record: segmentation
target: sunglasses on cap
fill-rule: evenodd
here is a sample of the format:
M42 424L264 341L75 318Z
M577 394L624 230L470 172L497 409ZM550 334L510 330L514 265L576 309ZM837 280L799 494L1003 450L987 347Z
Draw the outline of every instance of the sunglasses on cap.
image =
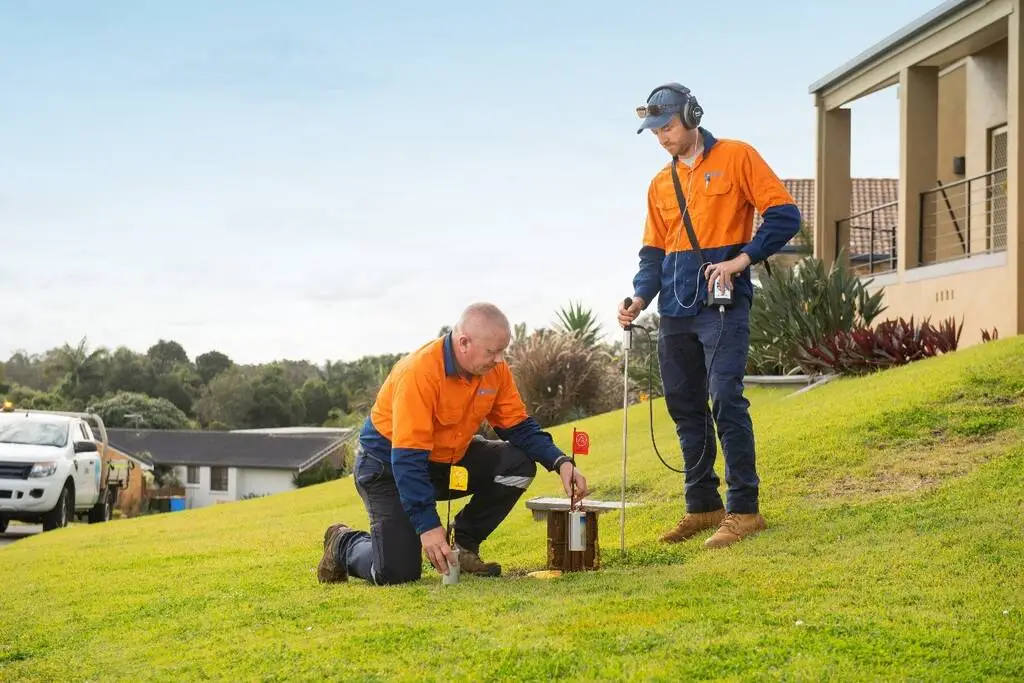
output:
M679 104L667 105L663 105L654 103L641 105L636 107L636 113L638 117L642 119L651 116L660 116L664 114L677 113L681 110Z

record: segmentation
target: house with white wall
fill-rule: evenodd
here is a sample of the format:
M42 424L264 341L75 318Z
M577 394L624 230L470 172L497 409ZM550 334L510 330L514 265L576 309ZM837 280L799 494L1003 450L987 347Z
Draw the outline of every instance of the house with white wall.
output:
M319 433L283 433L167 430L119 428L107 430L110 442L120 451L131 453L147 452L156 467L172 467L185 490L186 508L196 508L244 499L248 497L269 495L295 489L294 476L321 465L325 460L341 469L347 444L354 434L353 430L336 430Z
M933 321L953 317L964 323L961 347L980 342L984 331L998 330L1000 337L1024 333L1024 270L1020 255L1024 234L1020 229L1022 189L1020 144L1024 45L1024 0L950 0L882 40L809 86L817 109L817 165L815 183L815 255L830 265L835 262L872 281L870 288L884 287L887 317L931 317ZM852 102L890 88L895 89L899 105L899 160L898 191L894 202L851 212L851 159ZM886 217L896 210L896 223Z

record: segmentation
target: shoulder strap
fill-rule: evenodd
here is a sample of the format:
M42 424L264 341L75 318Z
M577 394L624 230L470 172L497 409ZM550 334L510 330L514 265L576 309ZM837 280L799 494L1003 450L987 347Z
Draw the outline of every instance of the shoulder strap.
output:
M674 158L671 165L671 172L677 199L681 214L682 220L692 246L695 248L700 258L702 268L705 263L704 255L697 238L688 212L685 198L683 194L676 168L676 162ZM763 263L768 276L771 277L771 269L767 259Z
M703 268L705 261L702 249L697 238L688 212L685 198L683 194L676 168L676 160L672 159L671 172L677 199L681 214L682 220L692 246L697 252L700 258L701 268Z

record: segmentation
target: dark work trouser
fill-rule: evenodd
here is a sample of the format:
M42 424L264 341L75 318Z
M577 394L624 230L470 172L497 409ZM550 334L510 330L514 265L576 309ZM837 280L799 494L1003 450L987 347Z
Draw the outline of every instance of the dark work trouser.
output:
M684 458L686 509L695 513L712 511L724 507L718 491L719 479L713 468L718 453L714 432L716 423L724 453L728 511L738 513L758 513L759 478L756 471L754 437L748 402L743 393L743 383L749 348L749 299L738 295L733 305L725 309L724 323L718 308L704 308L694 317L662 317L660 325L659 357L667 409L675 423ZM710 365L712 408L708 408L708 374ZM718 347L712 363L716 342Z
M337 555L347 567L349 575L380 585L404 583L421 578L423 555L420 538L402 506L390 465L360 452L354 464L353 480L367 510L370 522L370 531L352 531L339 537ZM438 501L472 496L468 503L454 518L455 542L464 549L478 554L480 545L508 515L534 478L537 466L523 451L503 441L491 441L475 436L459 464L469 472L469 491L449 491L449 468L447 464L429 463L430 474ZM444 510L440 510L442 526L445 522Z

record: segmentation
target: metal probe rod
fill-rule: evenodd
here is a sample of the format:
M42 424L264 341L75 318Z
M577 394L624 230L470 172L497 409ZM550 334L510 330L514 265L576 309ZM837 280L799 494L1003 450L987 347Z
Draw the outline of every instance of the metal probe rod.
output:
M627 460L628 426L628 376L629 354L631 343L632 328L629 324L624 330L624 338L623 342L624 358L623 373L624 377L623 388L623 417L622 466L620 521L620 553L625 554L625 517L626 495ZM624 299L624 304L627 309L632 305L632 300L629 296Z

